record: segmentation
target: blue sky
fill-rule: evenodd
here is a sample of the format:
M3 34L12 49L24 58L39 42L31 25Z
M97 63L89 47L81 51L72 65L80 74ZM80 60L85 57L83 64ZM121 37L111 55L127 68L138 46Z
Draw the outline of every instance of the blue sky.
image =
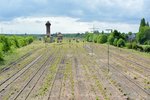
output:
M50 20L53 26L52 28L52 32L58 32L56 31L67 32L79 32L90 31L89 29L93 24L101 30L105 30L105 28L110 28L117 29L121 31L126 32L130 31L137 32L138 30L138 26L140 21L143 17L148 21L150 21L150 10L149 3L150 5L150 0L0 0L0 23L1 31L5 32L6 33L16 33L14 32L23 33L44 33L44 29L46 29L41 26L48 20ZM20 23L24 22L25 24L23 25Z

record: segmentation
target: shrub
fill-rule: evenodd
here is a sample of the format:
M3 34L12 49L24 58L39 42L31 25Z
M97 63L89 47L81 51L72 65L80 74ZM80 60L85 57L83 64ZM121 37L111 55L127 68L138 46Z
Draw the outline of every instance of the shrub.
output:
M108 37L108 43L112 45L113 45L113 43L115 38L111 35Z
M17 48L21 47L19 45L18 38L14 36L15 47L16 46Z
M32 36L28 37L30 36L26 37L18 36L6 36L0 35L0 61L1 61L5 60L2 58L4 58L4 54L2 53L13 52L13 49L25 46L33 42L33 40L34 40Z
M0 61L3 61L4 60L2 51L0 51Z
M33 37L28 37L26 38L27 44L31 44L33 41L34 40Z
M114 46L117 46L117 42L119 40L116 38L113 43Z
M106 43L107 41L107 36L103 34L102 34L100 35L99 35L97 39L98 39L98 43Z
M132 49L138 50L137 49L137 44L138 43L134 42L132 44Z
M11 45L11 48L18 48L16 44L17 40L15 36L8 37L9 40Z
M144 42L144 45L150 45L150 40L148 40Z
M91 33L87 33L85 37L88 42L92 42L93 40L93 34Z
M11 48L11 43L8 38L9 37L4 36L0 36L0 41L3 45L3 50L4 52L8 52Z
M132 49L132 43L126 43L126 47L129 49Z
M150 46L146 46L142 49L144 49L144 52L150 52Z
M125 41L124 40L120 38L117 43L117 46L120 47L124 47L125 45Z
M143 51L143 47L139 45L137 45L137 50L142 51Z
M5 60L3 58L3 45L4 44L0 43L0 61L1 61Z
M93 39L94 43L98 43L97 42L98 38L97 40L98 36L99 35L94 34Z

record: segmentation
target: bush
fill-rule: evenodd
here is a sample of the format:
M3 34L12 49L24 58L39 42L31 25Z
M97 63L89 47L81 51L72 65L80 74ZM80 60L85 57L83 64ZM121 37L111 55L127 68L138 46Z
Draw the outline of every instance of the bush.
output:
M150 45L150 40L148 40L144 42L144 45Z
M107 36L103 34L99 35L97 39L99 40L97 40L99 44L100 43L106 43L107 41Z
M125 41L123 39L119 39L117 43L117 46L120 47L124 47L125 45Z
M137 44L138 43L134 42L132 44L132 49L138 50L137 49Z
M3 45L4 44L0 43L0 61L1 61L5 60L3 58Z
M144 49L144 52L150 52L150 46L146 46L142 49Z
M113 45L113 43L115 38L111 35L108 37L108 43L112 45Z
M94 34L93 39L94 43L98 43L97 42L98 35Z
M1 61L5 60L2 58L4 58L4 54L2 53L13 52L13 49L16 48L22 47L27 45L33 42L33 40L34 40L32 36L28 37L30 36L25 37L19 36L6 36L0 35L0 61Z
M126 43L126 47L129 49L132 49L132 43Z
M18 38L14 36L14 42L16 47L19 48L20 46L19 45Z
M8 52L11 48L11 43L8 38L9 37L4 36L0 36L0 41L3 45L3 50L4 52Z
M11 45L11 48L18 48L18 44L19 45L16 37L14 36L10 36L12 37L8 37Z
M28 37L26 38L27 44L31 44L33 41L34 40L33 37Z
M93 34L91 33L87 33L85 37L86 41L91 42L93 41Z
M114 46L117 46L117 42L119 40L116 38L113 43Z
M1 50L0 53L0 61L4 61L3 54Z
M137 50L142 51L143 51L143 47L139 45L137 45Z

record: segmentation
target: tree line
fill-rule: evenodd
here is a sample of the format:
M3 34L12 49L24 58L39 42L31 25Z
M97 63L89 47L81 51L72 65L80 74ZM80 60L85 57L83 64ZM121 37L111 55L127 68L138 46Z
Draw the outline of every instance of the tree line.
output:
M22 47L32 43L34 39L32 36L25 36L27 37L19 36L10 36L0 35L0 61L4 61L4 58L5 54L10 53L8 52L13 52L14 49Z
M140 26L139 28L139 32L137 33L131 33L133 32L126 33L122 33L116 30L112 30L111 33L107 34L109 33L104 33L103 30L100 34L99 32L87 33L85 35L85 40L89 42L99 43L103 44L104 43L109 43L111 45L119 47L125 47L129 49L133 49L145 52L150 52L150 27L148 22L146 22L144 18L142 19L141 20Z

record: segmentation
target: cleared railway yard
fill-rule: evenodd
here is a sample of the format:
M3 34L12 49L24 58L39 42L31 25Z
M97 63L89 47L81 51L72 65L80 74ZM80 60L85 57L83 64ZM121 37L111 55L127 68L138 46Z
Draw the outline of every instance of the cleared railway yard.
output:
M149 100L150 96L150 58L149 54L146 56L140 54L110 46L110 53L109 58L110 56L109 67L109 74L108 71L108 56L107 45L103 45L90 43L80 43L82 42L77 43L74 41L70 43L66 42L60 44L54 43L45 45L40 48L38 48L33 51L29 52L16 61L5 68L0 72L0 100Z

